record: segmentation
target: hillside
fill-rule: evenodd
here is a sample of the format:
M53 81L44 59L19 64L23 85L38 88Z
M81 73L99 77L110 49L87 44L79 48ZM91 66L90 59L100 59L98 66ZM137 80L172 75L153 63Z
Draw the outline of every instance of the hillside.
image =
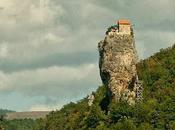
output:
M65 106L59 111L51 112L38 128L34 129L53 130L101 130L162 130L175 130L175 68L175 44L174 46L166 49L162 49L157 53L147 59L141 61L137 64L137 68L138 74L143 83L144 87L143 96L143 101L133 106L128 105L126 102L115 103L109 99L106 95L106 87L104 86L99 87L95 94L95 99L93 105L89 108L87 98L82 100L77 103L71 103Z
M76 103L70 103L66 105L59 111L54 111L49 114L45 119L33 120L14 120L10 121L2 120L1 119L0 126L9 130L13 129L14 130L174 130L175 128L175 64L175 45L166 49L162 49L157 53L147 59L140 61L137 65L137 72L144 86L143 95L143 101L133 106L128 105L128 103L124 102L117 103L110 100L110 98L106 95L107 91L107 87L101 85L95 93L95 99L91 107L88 106L88 100L89 99L85 98Z

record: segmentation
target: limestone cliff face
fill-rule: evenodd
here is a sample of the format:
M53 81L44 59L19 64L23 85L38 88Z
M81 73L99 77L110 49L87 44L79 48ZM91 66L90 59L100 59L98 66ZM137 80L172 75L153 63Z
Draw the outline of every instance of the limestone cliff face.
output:
M137 56L134 37L133 35L123 35L116 34L112 35L107 35L104 40L99 43L98 46L100 58L99 61L100 75L103 82L109 89L111 95L114 100L118 101L122 100L126 100L129 104L134 104L136 100L136 99L139 95L138 90L138 83L139 85L137 74L136 66L137 60Z

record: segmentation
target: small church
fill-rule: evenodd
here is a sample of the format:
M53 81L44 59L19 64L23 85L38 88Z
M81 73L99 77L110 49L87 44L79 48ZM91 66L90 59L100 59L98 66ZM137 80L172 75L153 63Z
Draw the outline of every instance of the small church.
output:
M116 34L127 35L131 35L132 30L130 21L129 20L121 19L123 20L118 20L116 24L117 25L114 25L108 28L107 33L106 31L106 35L112 35Z

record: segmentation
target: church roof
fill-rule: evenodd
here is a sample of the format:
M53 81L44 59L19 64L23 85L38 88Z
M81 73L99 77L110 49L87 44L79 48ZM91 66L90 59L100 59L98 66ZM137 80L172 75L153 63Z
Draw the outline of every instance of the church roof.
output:
M118 25L131 25L129 20L123 20L125 19L121 20L118 20Z

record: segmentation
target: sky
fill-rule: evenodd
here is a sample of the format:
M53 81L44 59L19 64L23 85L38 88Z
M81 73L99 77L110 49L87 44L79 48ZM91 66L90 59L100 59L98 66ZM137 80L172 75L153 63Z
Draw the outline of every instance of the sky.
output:
M98 62L99 57L97 48L98 42L104 39L106 29L111 25L115 24L118 19L128 19L132 22L134 30L137 51L140 59L143 59L152 55L160 49L168 47L173 45L175 41L175 19L174 14L175 4L175 0L100 0L0 0L0 85L0 108L5 108L18 111L30 111L59 109L65 104L71 102L75 102L85 97L93 91L95 91L102 83L99 75Z

